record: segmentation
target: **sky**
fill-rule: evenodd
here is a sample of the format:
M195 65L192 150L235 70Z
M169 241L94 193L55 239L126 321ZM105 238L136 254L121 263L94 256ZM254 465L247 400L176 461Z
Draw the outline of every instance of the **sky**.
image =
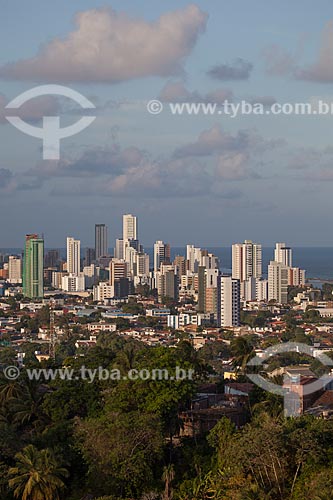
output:
M109 227L110 247L121 234L121 215L133 212L139 219L139 239L147 248L160 238L176 246L192 243L203 246L225 246L248 238L268 246L279 240L295 246L333 246L333 233L330 229L333 179L332 115L238 115L233 118L223 113L175 116L170 112L170 104L177 102L215 102L220 106L225 99L236 105L244 101L261 103L266 111L272 103L333 103L333 20L331 2L303 0L274 2L237 0L187 1L94 1L90 0L46 2L41 0L30 2L0 0L0 248L22 247L25 233L44 233L46 247L64 247L67 235L81 239L83 247L93 245L94 223L106 223ZM42 128L44 116L59 116L61 127L70 126L89 113L97 118L81 133L60 140L60 159L43 159L42 140L26 134L14 127L6 117L16 115L34 127ZM84 110L69 98L49 95L34 98L15 110L4 109L8 103L23 92L46 84L61 85L76 91L91 101L96 109ZM149 114L146 103L157 99L164 105L161 114Z

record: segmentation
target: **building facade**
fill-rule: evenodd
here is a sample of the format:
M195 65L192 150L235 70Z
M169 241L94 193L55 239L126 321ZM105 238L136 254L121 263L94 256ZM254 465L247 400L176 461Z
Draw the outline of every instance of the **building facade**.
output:
M44 285L43 281L44 277L44 240L36 234L31 234L26 236L24 256L23 275L23 293L25 297L32 298L43 298L44 294Z

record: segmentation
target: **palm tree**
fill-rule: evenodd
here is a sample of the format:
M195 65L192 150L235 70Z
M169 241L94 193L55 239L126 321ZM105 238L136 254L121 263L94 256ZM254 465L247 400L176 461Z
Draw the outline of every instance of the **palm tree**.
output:
M240 336L233 339L231 343L231 351L234 357L234 363L233 361L235 367L240 367L241 372L245 374L246 366L248 362L254 354L254 349L248 339L244 336Z
M47 449L37 450L33 445L29 445L20 452L16 454L16 466L9 469L9 475L11 478L8 486L14 490L14 497L23 500L59 500L59 493L65 486L62 478L68 477L68 472L65 468L61 468L51 450Z
M35 381L26 380L22 387L22 393L20 397L12 398L10 401L11 406L11 410L14 416L14 422L19 424L23 424L28 423L32 421L39 420L39 423L42 419L42 415L41 404L43 400L43 390L41 386Z
M0 381L0 403L4 403L9 400L13 398L17 398L21 397L22 393L22 385L21 381L16 379L16 380L9 381L4 379L5 378L1 378Z
M175 475L174 468L173 464L169 464L168 466L164 467L163 471L162 480L164 481L165 485L165 489L162 497L163 499L164 500L172 500L173 496L173 494L171 484L174 479Z

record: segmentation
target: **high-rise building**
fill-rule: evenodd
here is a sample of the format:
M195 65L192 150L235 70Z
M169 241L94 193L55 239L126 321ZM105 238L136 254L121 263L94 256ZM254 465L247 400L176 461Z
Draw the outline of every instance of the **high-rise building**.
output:
M202 252L201 248L194 247L194 245L187 244L186 248L186 252L187 266L189 271L194 272L196 273L198 270L198 266L201 264Z
M135 267L135 276L144 277L149 276L149 255L145 253L138 253L136 254Z
M23 293L25 297L32 298L42 298L44 294L43 277L44 251L44 240L36 234L26 235L24 255L23 278Z
M81 267L80 262L80 240L76 240L72 237L67 237L67 270L68 274L77 275L79 275Z
M127 214L123 215L123 240L138 239L137 230L137 217L132 215L133 214Z
M123 217L123 251L124 259L126 254L126 249L128 246L132 246L130 242L132 241L130 240L138 240L137 221L137 217L132 215L133 214L124 214Z
M177 255L174 260L174 265L177 273L179 277L186 275L186 261L185 257L181 255Z
M292 267L292 250L289 246L288 248L285 243L276 243L276 245L274 255L274 261L282 264L288 267Z
M170 245L163 242L163 241L159 240L155 242L154 247L154 272L159 271L161 264L170 264Z
M59 250L55 249L51 249L45 254L44 263L45 267L48 268L48 267L53 268L57 267L58 263L59 265L60 258L60 254Z
M97 261L100 257L108 255L108 229L106 225L104 224L96 224L95 227L95 257Z
M85 266L89 266L94 263L96 259L96 255L95 250L94 248L86 248L85 251L84 264Z
M168 297L178 301L179 291L179 280L178 276L175 272L174 266L170 265L163 265L162 263L160 270L155 272L155 284L158 294L160 301L164 297Z
M21 258L14 256L9 256L8 267L8 281L13 284L20 284L22 281L22 262Z
M219 266L219 261L218 257L211 253L205 252L204 252L201 258L201 265L205 267L207 269L219 269L220 265Z
M256 302L267 301L268 293L268 282L269 281L252 277L247 280L241 284L241 298L247 302L258 301Z
M218 281L218 325L222 327L226 327L239 326L240 322L240 281L229 276L219 276Z
M306 271L297 267L293 267L288 269L288 285L298 287L298 286L302 287L305 286L306 282L305 275L306 275Z
M288 300L288 290L289 272L289 268L283 264L275 261L271 261L268 267L268 299L269 301L273 300L280 304L286 304Z
M267 302L268 298L268 280L266 279L262 280L257 280L257 294L256 298L258 302L265 301L263 302Z
M116 245L114 251L114 257L121 260L124 259L124 243L122 238L118 238L117 240L116 238Z
M232 277L241 281L242 282L252 277L258 278L262 278L262 246L249 240L245 240L245 243L232 244Z
M203 266L199 266L198 269L198 312L205 312L205 307L206 293L205 295L206 289L206 272L205 274L206 268Z
M114 287L115 281L116 281L123 278L127 278L128 276L128 265L126 262L115 259L110 260L109 275L109 284Z

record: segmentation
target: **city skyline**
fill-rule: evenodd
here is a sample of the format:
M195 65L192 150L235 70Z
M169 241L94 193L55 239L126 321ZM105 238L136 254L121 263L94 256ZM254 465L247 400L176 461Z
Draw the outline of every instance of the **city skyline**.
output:
M333 207L333 91L333 0L256 1L238 0L171 0L167 2L122 0L34 1L11 0L0 4L0 500L120 500L333 499L333 237L329 222Z

